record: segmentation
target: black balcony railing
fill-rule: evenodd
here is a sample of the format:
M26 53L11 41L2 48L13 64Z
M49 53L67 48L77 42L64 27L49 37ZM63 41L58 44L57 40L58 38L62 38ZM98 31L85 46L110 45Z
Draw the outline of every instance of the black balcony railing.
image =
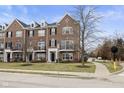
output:
M60 46L61 51L63 49L69 49L74 50L74 46L72 45L68 45L70 46Z

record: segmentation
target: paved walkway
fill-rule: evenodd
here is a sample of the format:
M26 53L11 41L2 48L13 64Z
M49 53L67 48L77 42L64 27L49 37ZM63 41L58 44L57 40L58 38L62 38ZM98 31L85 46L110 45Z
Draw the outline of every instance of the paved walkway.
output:
M30 73L45 74L49 74L64 75L71 75L80 77L91 78L95 77L102 78L106 77L106 76L110 75L110 74L106 67L101 63L93 62L96 66L96 70L95 73L91 73L81 72L68 72L54 71L46 71L32 70L27 70L15 69L17 70L13 69L0 69L0 71L5 72L17 72L26 73Z
M105 77L110 75L109 71L108 70L105 66L106 65L101 64L103 63L93 62L96 66L95 76L98 77Z

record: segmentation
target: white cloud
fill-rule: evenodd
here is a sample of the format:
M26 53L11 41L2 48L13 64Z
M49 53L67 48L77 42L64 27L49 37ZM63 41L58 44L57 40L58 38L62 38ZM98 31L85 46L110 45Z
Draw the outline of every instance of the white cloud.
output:
M119 20L123 20L124 13L124 9L119 9L121 10L115 10L103 11L104 12L100 11L102 12L96 12L100 15L103 16L103 19L110 20L114 20L112 21Z
M26 7L21 5L22 6L9 6L1 7L5 10L3 11L1 11L0 20L0 24L7 23L8 23L14 19L16 18L20 18L19 19L24 21L25 19L26 22L29 21L28 16L28 11ZM18 10L18 13L14 12L13 10L15 7L17 12Z
M51 22L58 22L64 17L61 15L57 16L54 16L51 20Z

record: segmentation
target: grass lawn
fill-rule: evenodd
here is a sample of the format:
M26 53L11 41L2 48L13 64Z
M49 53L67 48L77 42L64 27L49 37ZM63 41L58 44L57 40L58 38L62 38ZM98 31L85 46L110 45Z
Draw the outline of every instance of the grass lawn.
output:
M95 65L92 63L86 63L86 66L84 67L81 66L81 63L2 63L1 61L0 65L0 69L3 69L1 68L6 69L16 69L31 70L36 70L51 71L61 71L76 72L85 72L94 73L95 71Z
M115 70L112 62L100 62L102 63L106 66L109 71L109 72L113 73L111 72L115 72L121 70L123 67L121 65L117 65L117 69Z

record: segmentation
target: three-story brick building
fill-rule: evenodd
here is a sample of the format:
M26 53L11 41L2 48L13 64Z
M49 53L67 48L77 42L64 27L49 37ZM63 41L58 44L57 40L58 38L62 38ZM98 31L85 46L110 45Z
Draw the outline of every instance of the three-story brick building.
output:
M28 25L24 23L17 19L16 19L6 27L4 31L4 39L3 37L4 45L4 50L0 51L4 54L4 60L5 62L14 61L38 61L55 62L58 60L67 61L79 61L80 59L80 23L71 17L67 14L58 22L50 24L44 21L40 22L41 23L33 22ZM2 41L1 39L0 41Z

